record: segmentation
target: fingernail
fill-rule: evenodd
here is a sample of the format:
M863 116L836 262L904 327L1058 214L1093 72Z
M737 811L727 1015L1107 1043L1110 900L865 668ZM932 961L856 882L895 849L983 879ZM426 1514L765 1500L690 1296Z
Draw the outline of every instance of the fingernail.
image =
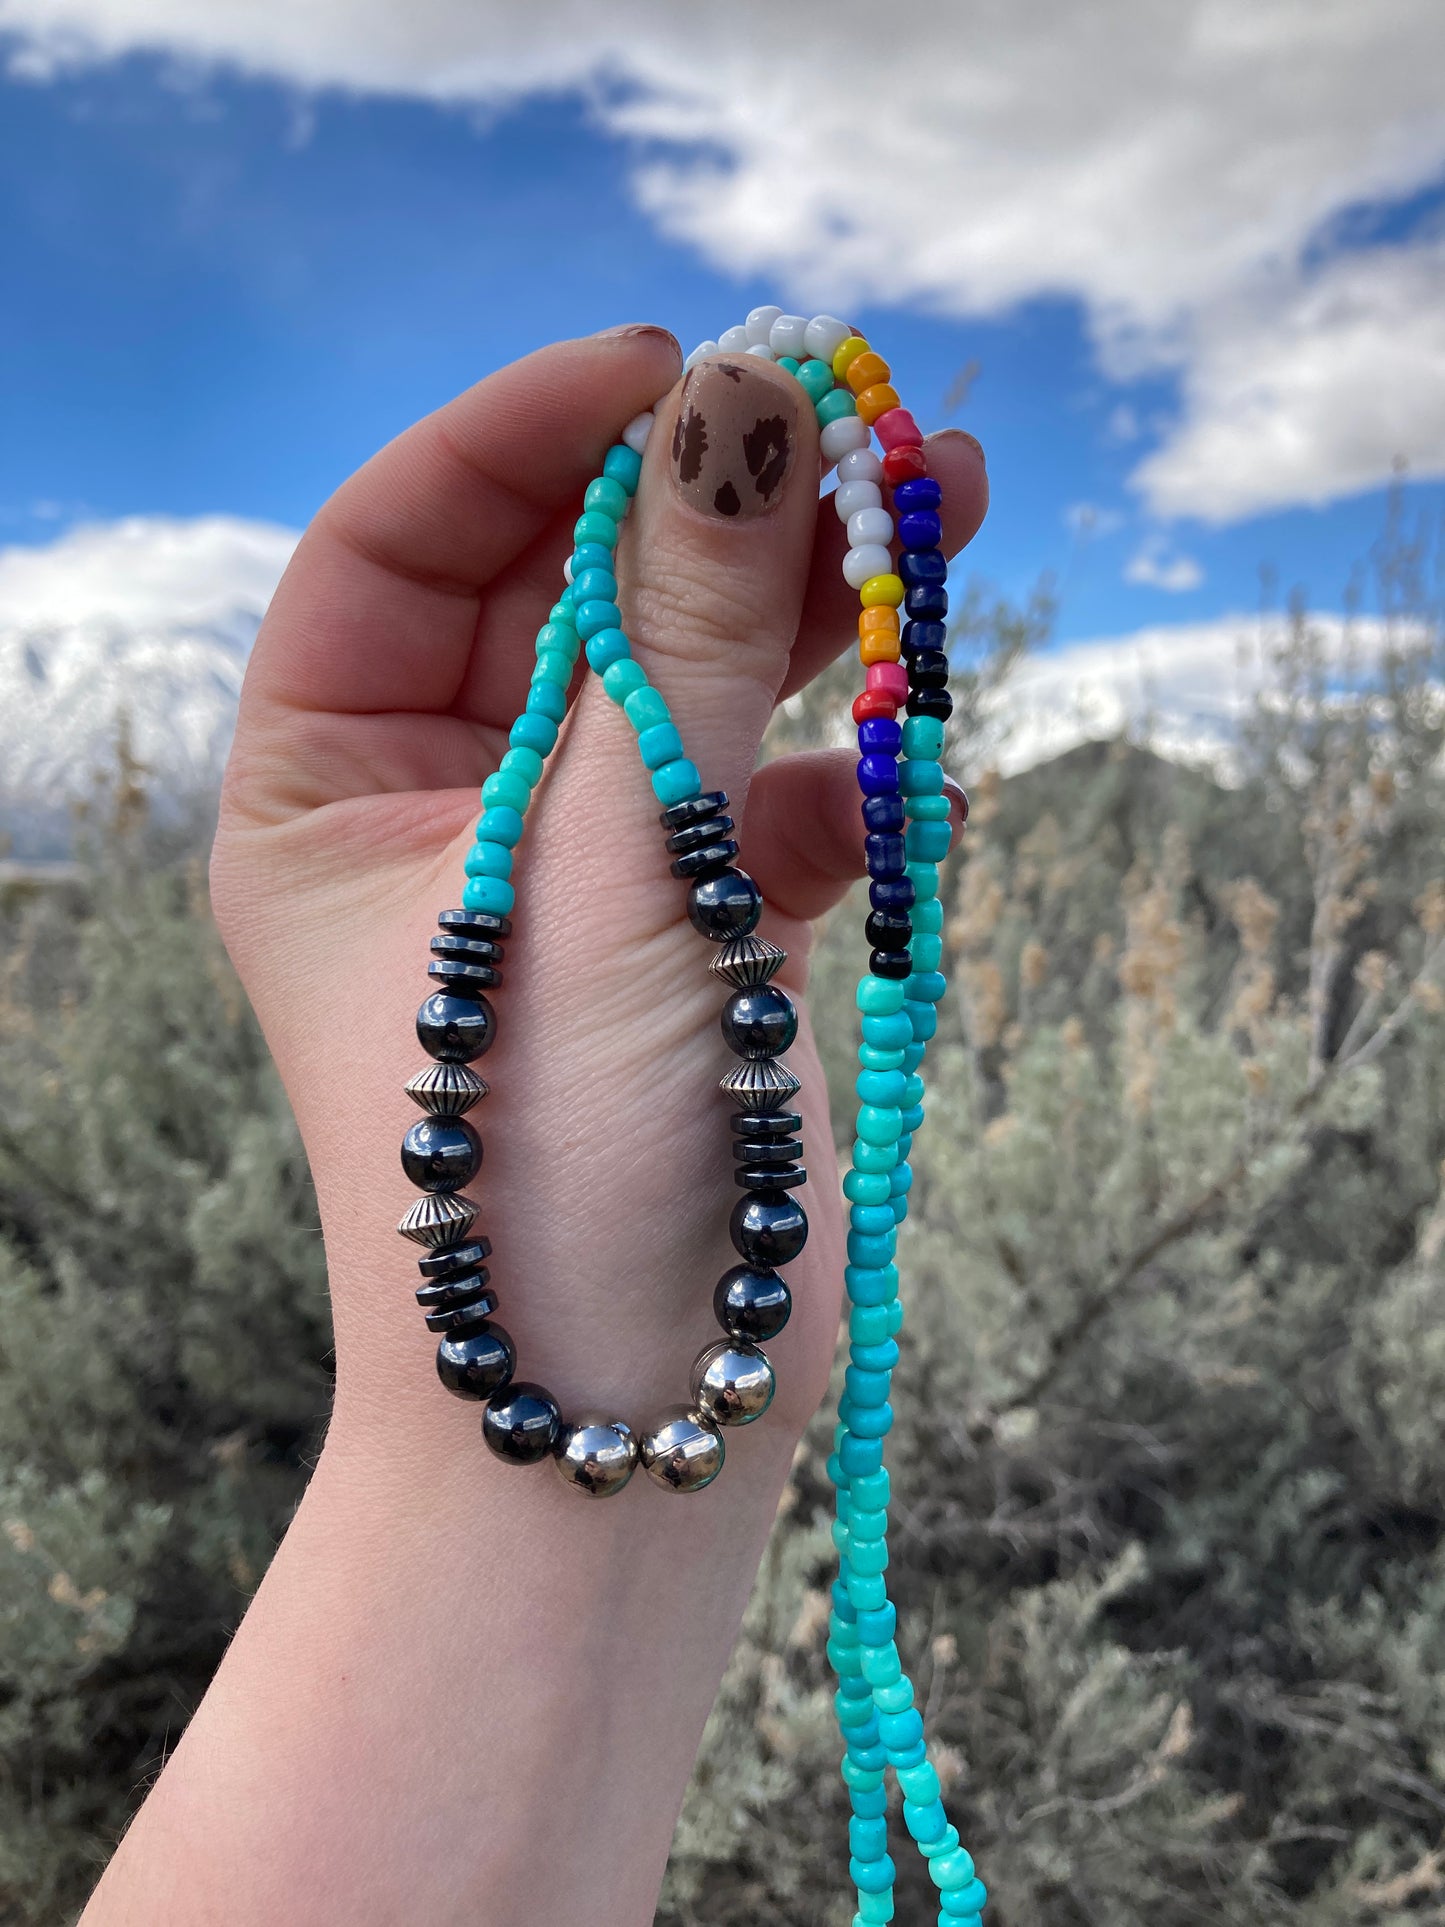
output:
M980 464L986 468L986 458L984 449L976 437L967 431L957 428L946 428L929 435L927 439L930 443L940 441L946 438L956 439L965 443L972 449Z
M950 818L956 834L961 833L968 819L969 805L966 793L956 779L945 773L942 788L950 803Z
M680 363L682 359L682 350L676 337L668 330L656 324L621 324L598 331L594 339L620 339L653 338L668 344Z
M799 438L798 403L791 383L785 385L760 373L746 358L732 359L713 356L695 365L684 382L671 447L673 481L681 497L702 512L729 520L749 519L768 512L781 499L784 483L792 467Z

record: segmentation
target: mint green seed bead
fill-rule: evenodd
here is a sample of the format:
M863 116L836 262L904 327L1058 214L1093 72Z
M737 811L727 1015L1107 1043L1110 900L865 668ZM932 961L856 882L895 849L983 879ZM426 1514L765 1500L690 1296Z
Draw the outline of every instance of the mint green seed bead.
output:
M920 898L938 896L939 875L936 865L926 861L908 861L905 866L906 875L914 882L916 895Z
M529 795L540 781L544 766L542 755L528 746L514 745L500 759L499 774L515 777L527 786Z
M679 732L674 724L669 720L647 727L638 735L638 748L645 768L652 772L683 757L684 746Z
M955 1890L966 1889L975 1879L974 1862L966 1850L960 1847L951 1853L930 1858L928 1868L929 1879L940 1889Z
M939 934L943 929L943 904L936 898L922 903L915 903L910 915L915 934Z
M815 406L834 388L834 378L830 366L819 359L813 358L804 361L797 370L797 378Z
M857 411L853 395L845 389L835 387L820 398L815 405L817 418L820 428L825 427L835 420L855 415Z
M909 858L938 863L948 855L952 839L951 826L946 822L925 821L912 822L905 832L905 850Z
M477 823L476 835L478 842L490 842L514 848L523 833L524 824L522 815L518 810L504 805L494 805L484 810Z
M882 1893L893 1885L896 1869L890 1856L885 1854L878 1859L864 1862L852 1857L849 1863L849 1876L861 1894Z
M603 464L603 475L615 481L630 495L635 493L641 474L642 458L639 453L625 444L618 444L609 449Z
M891 1641L881 1647L863 1650L861 1656L861 1669L863 1677L874 1687L884 1686L902 1677L901 1663L896 1644Z
M914 1042L912 1027L906 1015L894 1010L869 1010L863 1012L860 1029L863 1040L875 1049L902 1050Z
M855 1438L866 1440L882 1440L891 1429L894 1415L890 1404L886 1402L880 1405L864 1408L854 1413L850 1421L850 1428Z
M913 760L936 760L942 752L944 741L944 725L938 718L926 716L908 716L902 724L902 750L904 757Z
M909 1679L900 1676L896 1681L874 1687L872 1698L873 1704L879 1714L893 1716L909 1710L914 1704L914 1690Z
M876 1107L896 1107L901 1105L904 1080L902 1071L873 1072L864 1070L855 1079L855 1092L864 1104Z
M547 718L555 725L560 723L566 713L566 691L553 682L535 679L529 687L525 712Z
M904 995L902 983L898 980L873 976L870 972L859 980L855 1000L859 1011L869 1015L898 1013L902 1010Z
M942 936L927 934L915 934L909 948L915 971L937 971L942 958Z
M506 915L513 909L515 902L515 890L511 883L497 876L483 875L470 878L463 889L462 901L465 908L497 915Z
M939 1836L926 1843L918 1842L920 1850L926 1860L938 1858L958 1850L960 1846L960 1838L957 1828L946 1822ZM942 1811L942 1801L937 1806Z
M868 1927L877 1927L892 1921L895 1916L895 1902L891 1887L876 1893L860 1893L857 1913L854 1918L861 1921Z
M481 801L486 808L503 807L512 809L520 815L526 810L531 798L531 786L516 775L502 769L486 778L481 787Z
M881 1574L865 1576L854 1574L849 1577L848 1594L859 1612L880 1609L887 1601L886 1582Z
M915 794L908 799L907 814L913 821L949 821L951 817L951 804L948 796L941 794Z
M597 543L609 550L615 550L619 535L618 521L599 511L586 511L574 525L573 536L575 544Z
M848 1524L850 1533L856 1543L866 1543L878 1540L886 1536L888 1521L886 1509L855 1509L850 1514Z
M604 676L604 687L606 671L615 664L631 659L630 642L624 631L616 626L601 631L590 638L586 645L586 654L589 665L599 674Z
M895 1144L902 1130L901 1109L894 1107L885 1107L864 1103L858 1111L856 1127L858 1136L866 1142L879 1146Z
M897 1776L899 1786L905 1798L919 1805L928 1805L941 1798L941 1788L936 1771L930 1762L925 1761L922 1765L900 1770Z
M556 623L560 626L569 627L573 626L574 604L570 585L564 592L563 597L551 607L548 617L548 623ZM598 553L606 559L606 551L598 549Z
M902 1301L895 1298L888 1303L887 1308L889 1315L889 1336L894 1336L901 1328L904 1318L904 1307Z
M897 1161L897 1144L874 1145L858 1137L854 1142L852 1160L854 1168L865 1173L890 1172Z
M843 1181L844 1194L852 1203L867 1204L883 1204L891 1195L889 1175L880 1173L867 1173L849 1170Z
M614 661L603 671L602 680L604 691L611 700L620 707L633 692L647 685L647 677L642 667L629 657Z
M799 364L795 358L788 356L779 356L776 365L784 370L789 374L796 377L799 371Z
M627 720L639 733L656 725L670 722L671 718L667 703L658 690L649 685L635 691L625 699L623 707Z
M701 794L701 776L695 765L688 758L680 757L665 763L652 772L652 786L654 794L663 807L671 807Z
M871 1721L874 1715L871 1699L848 1697L839 1692L834 1695L835 1715L840 1726L844 1729L864 1725Z
M878 1472L860 1477L852 1483L851 1496L854 1502L868 1508L887 1508L891 1494L891 1483L888 1471L883 1469Z
M851 1757L845 1755L840 1767L840 1775L846 1785L851 1789L867 1791L884 1785L884 1770L880 1768L860 1768Z
M630 505L626 490L618 482L604 474L587 486L584 496L584 511L600 513L619 523Z
M943 770L936 760L906 758L898 763L899 786L905 795L941 794L943 785Z
M543 680L554 684L565 691L570 684L576 663L576 657L557 649L547 648L538 651L533 672L533 681Z
M887 1307L880 1306L854 1307L849 1313L849 1336L853 1343L867 1345L886 1341L889 1337L886 1327L887 1321Z
M491 876L505 879L510 877L513 865L513 851L501 843L477 841L470 849L463 865L467 876Z
M877 1072L884 1072L904 1068L904 1053L902 1049L881 1050L876 1046L865 1041L859 1045L857 1056L861 1069Z
M549 753L555 745L558 733L557 722L547 716L528 710L516 719L509 734L509 742L514 747L531 749L543 756Z

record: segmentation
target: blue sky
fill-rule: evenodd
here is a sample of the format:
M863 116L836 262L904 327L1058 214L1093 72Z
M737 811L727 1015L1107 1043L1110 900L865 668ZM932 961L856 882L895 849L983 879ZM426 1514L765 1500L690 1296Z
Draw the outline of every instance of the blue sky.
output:
M687 101L650 121L585 84L542 96L521 79L482 106L425 75L383 96L338 68L315 85L285 46L253 76L120 45L116 56L48 66L24 59L0 85L0 243L9 293L0 307L0 545L45 543L75 522L219 513L300 527L336 482L394 432L489 369L546 340L632 318L665 321L689 347L766 298L841 310L878 339L921 421L966 425L987 448L995 505L971 562L996 587L1018 596L1046 569L1058 579L1060 640L1117 636L1169 622L1195 624L1257 605L1263 564L1282 590L1301 584L1318 607L1335 608L1382 526L1385 433L1369 419L1331 443L1316 380L1292 400L1293 369L1316 354L1345 411L1366 409L1356 351L1308 333L1321 276L1368 306L1378 284L1404 305L1432 286L1445 192L1427 154L1392 197L1323 155L1325 216L1247 257L1238 249L1213 280L1188 256L1133 293L1106 259L1106 227L1068 262L1070 211L1039 215L1040 262L979 253L940 273L923 263L924 242L892 302L887 273L859 274L855 248L832 291L825 242L791 270L787 233L709 232L678 186L648 187L650 162L686 153ZM1250 502L1249 401L1231 393L1230 357L1279 355L1282 367L1260 422L1260 442L1316 434L1326 502L1289 499L1290 456L1271 501ZM1153 452L1190 437L1245 470L1219 497L1199 483L1197 454L1151 495L1130 481ZM726 168L758 165L746 133L699 117L700 144ZM991 210L939 183L930 221L987 224ZM1445 372L1433 323L1409 309L1398 325L1419 332L1412 368ZM1441 397L1402 394L1381 401L1404 424L1433 419ZM1439 516L1445 487L1432 478L1407 484L1412 508ZM948 391L970 361L979 365L965 403L949 410ZM1027 197L1027 154L1001 196ZM1414 466L1445 468L1430 431ZM1369 314L1388 344L1394 313Z

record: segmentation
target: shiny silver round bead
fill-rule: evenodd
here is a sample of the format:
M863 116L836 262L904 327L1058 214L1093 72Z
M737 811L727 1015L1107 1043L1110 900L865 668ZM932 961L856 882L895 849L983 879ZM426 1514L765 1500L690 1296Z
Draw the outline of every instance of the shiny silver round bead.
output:
M644 1430L640 1443L641 1462L653 1480L670 1490L682 1492L700 1491L714 1480L723 1466L725 1451L723 1438L713 1422L698 1410L680 1404L664 1411Z
M690 1381L691 1394L698 1409L719 1426L747 1424L762 1416L774 1398L775 1378L770 1362L761 1348L739 1341L722 1340L708 1345L694 1361Z
M564 1424L552 1451L559 1476L573 1488L589 1496L608 1496L623 1489L638 1463L639 1449L635 1435L625 1423L596 1412L587 1412Z

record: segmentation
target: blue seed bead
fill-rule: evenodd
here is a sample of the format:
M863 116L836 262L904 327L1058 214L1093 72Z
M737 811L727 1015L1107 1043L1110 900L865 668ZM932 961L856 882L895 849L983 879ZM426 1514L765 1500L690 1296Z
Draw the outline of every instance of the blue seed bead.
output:
M610 567L594 567L575 574L572 585L575 604L580 615L581 607L591 600L616 601L618 586L616 575Z
M502 805L495 805L484 810L477 823L477 841L482 842L488 841L511 848L520 840L524 826L523 817L517 809Z
M463 888L462 901L465 908L497 915L507 915L515 905L515 891L511 883L499 877L487 875L471 877Z
M529 688L525 708L527 712L548 719L555 725L560 723L566 713L566 691L552 682L543 680L533 682Z
M908 1215L909 1205L906 1197L897 1197L892 1202L892 1209L896 1226L901 1226Z
M947 562L939 550L933 549L906 551L899 556L896 572L905 584L905 589L941 586L947 582Z
M899 789L898 766L893 757L875 753L871 753L860 757L857 766L857 779L860 790L866 795L877 795L895 792Z
M887 1307L882 1305L872 1306L854 1306L849 1313L849 1339L859 1346L870 1346L888 1340L890 1335L887 1329Z
M865 796L860 807L866 831L874 832L895 832L905 828L906 814L902 796L896 793Z
M531 787L518 776L499 770L486 778L481 787L481 801L486 808L501 807L509 808L520 814L526 810L531 797Z
M863 1070L855 1077L855 1092L863 1103L872 1106L895 1107L901 1105L906 1084L906 1078L901 1070L875 1071Z
M893 1885L896 1871L893 1860L886 1854L863 1861L856 1857L850 1858L849 1869L850 1878L861 1893L876 1893L885 1891Z
M882 880L900 878L905 875L908 856L906 837L897 833L867 834L864 839L866 867L871 878Z
M858 724L857 737L860 752L877 752L897 757L902 743L902 729L898 722L892 718L875 717Z
M630 659L630 643L624 631L616 627L604 629L590 637L586 645L586 653L589 664L599 674L604 674L613 664Z
M671 718L665 699L654 687L648 685L635 691L626 698L623 707L628 721L639 733L658 724L670 722Z
M878 1406L886 1402L891 1386L891 1373L884 1371L869 1372L850 1365L845 1372L845 1384L848 1396L854 1407L861 1409Z
M907 911L912 909L918 893L914 879L906 874L903 878L892 880L875 880L870 883L869 892L870 905L874 910Z
M669 720L653 725L641 731L638 737L638 748L645 768L654 771L683 757L684 747L681 736L675 725Z
M603 688L608 697L620 708L634 691L647 685L646 673L639 664L629 656L612 662L602 673Z
M619 484L629 497L635 493L641 475L642 457L638 452L624 444L618 444L610 448L603 462L603 476Z
M856 404L851 393L846 390L835 387L819 399L815 405L816 414L820 429L835 420L857 414Z
M887 1825L885 1819L860 1820L856 1816L850 1821L848 1832L850 1850L853 1856L864 1861L874 1860L887 1851Z
M614 601L597 599L580 603L576 610L578 634L585 642L594 635L605 629L620 627L622 618L620 609Z
M906 616L910 618L941 622L948 612L949 602L946 590L940 586L924 585L906 588L904 607Z
M840 1766L840 1774L845 1784L851 1788L870 1789L884 1786L884 1769L865 1769L860 1767L846 1754Z
M852 1364L862 1370L886 1374L891 1372L899 1362L899 1349L894 1338L886 1337L874 1344L855 1342L850 1344L850 1359Z
M571 563L574 585L580 575L593 568L601 568L612 572L614 559L610 546L597 542L583 542L574 547Z
M627 492L619 483L604 474L587 486L583 501L584 511L597 512L609 517L615 522L620 522L627 511L629 504Z
M922 650L947 650L948 643L947 625L941 620L910 620L904 624L901 637L901 648L905 657Z
M919 794L923 795L941 793L943 785L943 771L934 759L907 759L898 765L900 786L905 795Z
M935 1034L938 1022L937 1011L934 1005L919 1000L909 1003L908 1013L916 1039L925 1041Z
M576 660L575 654L570 654L558 649L547 648L538 651L532 677L533 682L544 681L554 683L564 691L569 687Z
M923 1738L924 1730L922 1715L915 1706L902 1711L880 1715L878 1724L883 1743L892 1752L914 1747Z
M513 865L513 850L501 843L477 841L470 849L465 860L464 868L468 876L492 876L504 879L510 877Z
M859 1439L881 1441L891 1428L894 1415L890 1404L886 1403L861 1410L852 1419L852 1430Z
M893 489L894 508L900 512L935 509L941 507L942 495L939 483L933 477L915 477L906 480Z
M949 1824L946 1812L941 1800L923 1806L905 1799L903 1806L903 1816L906 1827L911 1837L921 1845L939 1838L945 1832Z
M941 1788L936 1771L930 1763L926 1762L918 1767L904 1769L898 1773L898 1783L905 1798L918 1804L927 1805L941 1799Z
M847 1738L848 1757L856 1766L865 1770L874 1770L885 1768L889 1763L889 1756L886 1749L879 1740L867 1745L858 1742L851 1731Z
M651 779L654 795L665 808L701 795L701 776L695 765L685 757L680 756L653 770Z
M502 757L499 764L499 774L515 777L527 786L529 794L540 781L543 770L543 760L541 755L530 747L514 745Z
M951 826L945 822L913 822L906 834L906 859L939 862L948 855L952 838Z
M904 1161L895 1167L889 1178L890 1196L906 1195L911 1189L914 1181L912 1168Z
M916 971L907 981L908 1001L935 1004L946 994L946 980L940 971Z
M509 742L514 747L531 749L544 756L550 752L556 743L558 731L557 722L543 715L526 711L516 719L509 734Z
M856 1620L856 1609L840 1577L833 1584L830 1590L833 1611L845 1622L852 1623Z
M852 1203L865 1204L880 1204L886 1202L890 1196L890 1176L886 1174L860 1172L850 1169L843 1181L844 1194Z
M896 526L898 538L903 548L908 551L936 549L942 540L942 526L940 518L936 512L925 510L913 510L899 515Z
M924 1106L920 1104L906 1110L902 1113L903 1125L905 1133L910 1134L921 1128L925 1115Z
M860 1029L864 1041L876 1049L889 1051L904 1050L914 1041L911 1025L906 1015L898 1009L884 1011L874 1008L863 1012Z
M574 543L579 545L597 543L610 552L615 549L619 536L618 522L613 518L599 511L587 511L575 523L573 531Z
M850 1436L842 1442L838 1455L844 1470L849 1476L876 1471L882 1464L883 1448L881 1438Z
M888 1798L887 1790L884 1786L873 1789L855 1789L850 1792L850 1805L855 1816L862 1819L874 1819L886 1817Z
M865 1236L885 1234L893 1230L895 1222L890 1201L881 1204L871 1205L852 1204L849 1213L849 1224L851 1229Z

